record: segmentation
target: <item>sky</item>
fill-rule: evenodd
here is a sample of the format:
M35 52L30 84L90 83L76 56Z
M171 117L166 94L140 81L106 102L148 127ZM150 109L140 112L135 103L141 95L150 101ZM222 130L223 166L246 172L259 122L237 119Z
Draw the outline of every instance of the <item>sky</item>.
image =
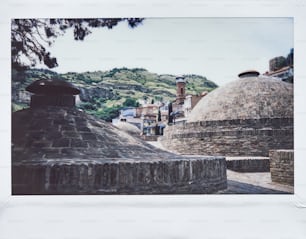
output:
M236 79L239 73L246 70L253 69L263 73L269 69L269 59L278 56L287 56L293 46L293 18L146 18L141 25L135 28L130 28L125 21L110 30L105 28L92 29L92 34L86 37L84 41L75 41L71 30L67 31L65 35L57 38L50 49L52 56L56 56L59 66L51 70L63 73L67 72L104 71L117 67L138 68L144 68L153 73L181 75L186 74L198 74L206 77L221 86Z

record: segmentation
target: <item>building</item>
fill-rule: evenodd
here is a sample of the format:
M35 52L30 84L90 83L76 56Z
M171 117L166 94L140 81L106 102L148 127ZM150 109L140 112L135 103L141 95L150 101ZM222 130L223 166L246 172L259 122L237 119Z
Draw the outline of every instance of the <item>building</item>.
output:
M205 96L209 92L203 91L201 95L196 95L186 94L186 88L187 80L182 76L178 76L180 77L176 77L176 91L177 93L175 101L172 102L172 112L170 112L172 118L170 123L182 123L186 121L186 117L188 116L191 111L200 100L201 98Z
M187 95L184 101L184 116L187 117L188 117L188 116L191 112L191 111L195 106L202 98L203 97L207 95L208 93L209 92L205 91L200 94L202 95Z
M185 124L168 126L164 131L164 135L160 140L164 147L181 154L221 155L230 156L267 156L270 149L293 149L293 85L268 76L260 76L258 72L254 71L249 71L239 74L239 79L216 89L200 100L188 116Z
M294 52L292 48L290 51L290 52L286 58L282 56L276 57L270 60L269 63L269 71L264 74L270 76L272 77L275 77L281 80L286 82L293 83L294 74L293 69L293 62Z
M178 77L176 77L176 86L177 90L176 97L176 104L179 105L183 105L184 103L184 101L186 97L186 81L184 77L180 76Z
M177 93L176 98L171 104L171 112L169 112L169 102L167 103L158 102L154 104L149 104L146 102L141 106L136 108L132 107L127 107L121 110L118 118L112 120L113 125L116 125L118 122L123 121L137 126L141 131L140 135L149 136L151 137L143 137L144 139L156 141L158 136L162 135L165 127L170 117L173 123L180 123L184 122L191 111L200 100L204 96L209 92L204 92L200 95L196 95L186 94L186 84L187 82L183 76L178 76L180 77L176 77L176 91Z
M293 70L293 66L286 66L274 71L272 71L265 73L267 76L279 78L281 80L289 83L293 83L293 78L294 74Z

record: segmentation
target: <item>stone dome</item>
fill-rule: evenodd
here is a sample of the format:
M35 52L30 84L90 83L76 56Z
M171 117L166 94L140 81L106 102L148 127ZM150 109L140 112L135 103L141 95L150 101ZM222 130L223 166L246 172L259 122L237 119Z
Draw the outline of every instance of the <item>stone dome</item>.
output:
M293 118L293 86L291 83L287 83L275 78L253 74L249 74L243 73L243 77L226 85L216 89L208 94L194 107L187 120L188 122L207 121L214 121L240 119L282 118Z
M43 194L158 194L181 193L212 193L227 187L226 172L226 163L224 157L190 157L177 155L157 148L123 131L104 121L97 119L71 107L49 107L31 108L12 113L12 195Z
M47 106L43 108L32 108L23 110L13 113L12 120L12 133L13 153L14 161L21 161L28 160L32 161L45 162L53 160L62 162L85 159L89 158L100 161L111 161L123 159L128 160L163 158L175 157L175 155L162 151L139 139L138 139L106 122L95 118L75 108Z
M160 140L163 146L167 149L182 154L222 155L229 156L268 156L271 149L293 149L293 84L284 82L279 79L265 76L259 76L258 72L252 70L239 74L240 79L232 82L215 90L203 97L193 109L184 124L168 126L164 132L164 136Z
M138 127L134 125L127 122L119 122L114 125L121 130L133 135L140 135L141 131Z

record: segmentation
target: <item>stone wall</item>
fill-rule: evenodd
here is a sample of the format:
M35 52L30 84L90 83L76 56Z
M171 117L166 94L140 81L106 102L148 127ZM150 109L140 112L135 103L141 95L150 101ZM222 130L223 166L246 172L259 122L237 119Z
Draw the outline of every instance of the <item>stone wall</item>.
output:
M293 118L264 118L262 119L241 119L233 120L211 121L192 122L179 125L168 126L164 131L164 136L159 139L164 147L170 150L181 154L212 155L239 156L268 156L270 149L293 149Z
M294 151L292 150L272 150L269 152L270 162L270 168L272 181L275 182L279 183L293 186L294 184Z
M226 158L227 166L228 169L239 172L270 172L270 162L268 157L241 157L237 158Z
M224 157L186 157L186 159L160 160L124 160L118 161L78 160L51 160L43 162L35 162L27 161L13 164L12 171L13 186L12 191L13 195L38 194L171 194L213 193L227 188L226 163Z

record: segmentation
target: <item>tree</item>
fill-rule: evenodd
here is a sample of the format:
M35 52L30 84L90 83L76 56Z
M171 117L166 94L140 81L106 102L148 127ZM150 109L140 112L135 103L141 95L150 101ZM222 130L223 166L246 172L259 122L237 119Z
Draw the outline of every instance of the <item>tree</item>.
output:
M123 102L123 106L126 107L137 107L140 105L136 103L138 103L136 99L132 98L128 97L130 98L125 98L127 99Z
M86 19L13 19L11 23L11 60L12 68L19 70L24 70L33 67L39 63L45 64L48 68L52 68L58 65L56 58L51 56L51 53L46 48L47 46L51 46L57 37L63 35L67 29L72 28L73 30L75 40L84 40L86 36L91 33L91 29L105 27L111 29L122 21L127 21L129 26L133 28L139 25L143 20L143 18L99 18L91 19Z
M173 114L172 116L173 109L171 101L168 106L168 124L172 124L173 122Z
M293 47L290 51L290 52L287 56L286 61L287 59L287 64L288 66L292 66L293 64L294 56L294 52Z
M159 108L158 113L158 117L157 121L160 122L161 120L161 112Z

